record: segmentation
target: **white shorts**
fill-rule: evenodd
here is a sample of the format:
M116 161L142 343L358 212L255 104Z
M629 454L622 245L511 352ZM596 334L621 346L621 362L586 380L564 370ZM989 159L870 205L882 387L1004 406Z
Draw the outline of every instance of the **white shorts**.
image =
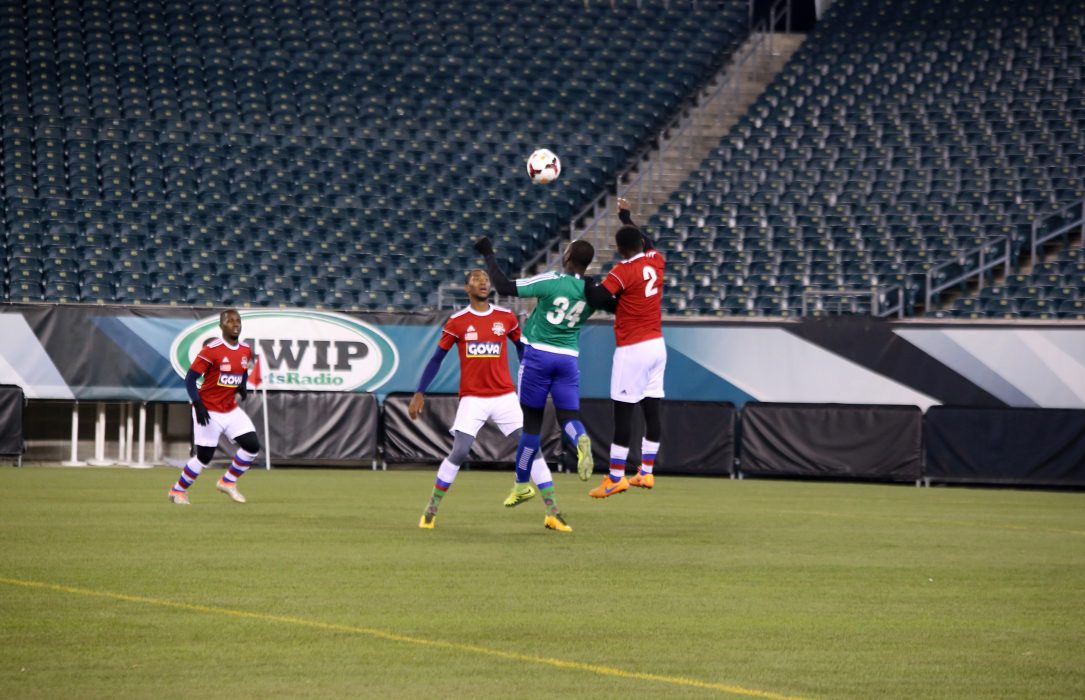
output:
M665 343L662 337L630 345L617 347L614 352L611 383L611 398L616 401L635 403L647 397L664 398L664 377L667 356Z
M461 432L475 437L487 419L493 421L505 436L523 427L523 415L517 395L513 392L502 396L488 397L465 396L460 399L455 420L450 432Z
M195 409L193 409L194 441L196 445L207 447L218 447L220 435L224 433L232 443L237 436L256 431L250 418L239 406L234 409L226 413L221 412L209 411L210 420L207 425L200 425L195 419Z

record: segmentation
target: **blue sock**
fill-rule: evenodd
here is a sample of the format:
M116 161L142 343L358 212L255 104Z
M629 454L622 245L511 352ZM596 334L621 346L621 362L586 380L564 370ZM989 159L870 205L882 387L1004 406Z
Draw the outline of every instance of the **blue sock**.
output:
M570 419L563 422L562 427L563 436L575 449L579 437L584 434L586 430L582 422L578 419Z
M516 483L521 484L525 484L529 482L531 468L536 454L540 448L540 436L537 434L531 434L524 432L521 436L516 455Z

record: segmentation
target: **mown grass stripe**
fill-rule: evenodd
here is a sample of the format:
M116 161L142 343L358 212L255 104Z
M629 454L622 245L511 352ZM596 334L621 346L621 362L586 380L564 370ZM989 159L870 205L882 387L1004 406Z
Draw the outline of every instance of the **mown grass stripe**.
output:
M509 660L593 673L599 675L717 691L734 695L771 700L801 700L797 697L734 685L704 681L696 679L624 670L619 668L585 663L555 658L522 654L468 644L411 636L374 628L352 626L281 615L240 610L81 588L45 582L0 577L0 583L16 586L115 600L231 617L281 623L323 630L362 635L384 640L482 655Z

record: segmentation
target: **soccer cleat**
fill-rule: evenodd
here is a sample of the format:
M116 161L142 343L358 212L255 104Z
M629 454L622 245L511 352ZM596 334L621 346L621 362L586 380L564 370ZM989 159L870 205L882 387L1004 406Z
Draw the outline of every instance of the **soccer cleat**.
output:
M168 494L169 501L177 505L191 505L186 492L178 490L171 489Z
M589 436L585 433L578 438L577 445L577 454L578 460L577 464L578 476L581 481L586 481L591 477L594 467L591 449L591 442Z
M509 495L503 502L505 507L512 507L524 502L536 496L537 490L529 483L524 484L515 484Z
M603 477L602 483L595 488L589 491L589 495L594 498L605 498L625 491L629 488L630 482L624 475L619 482L612 481L608 475Z
M234 501L238 503L245 503L246 499L239 491L236 486L236 484L232 484L220 479L216 485L217 490L226 494Z
M638 473L628 480L631 486L649 489L653 488L654 484L654 474L650 473Z
M419 523L419 528L426 529L435 529L436 514L427 512L421 516Z
M561 514L557 514L553 515L547 515L544 520L544 526L545 528L562 532L572 532L573 530L564 519Z

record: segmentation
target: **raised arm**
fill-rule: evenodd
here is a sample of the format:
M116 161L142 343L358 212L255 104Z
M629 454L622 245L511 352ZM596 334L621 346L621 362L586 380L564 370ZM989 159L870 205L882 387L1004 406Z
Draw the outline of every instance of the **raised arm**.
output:
M473 247L484 258L493 289L499 294L505 296L517 296L517 288L515 282L510 280L500 268L497 262L490 239L484 236L476 240Z
M632 218L629 203L623 198L618 198L618 205L619 209L618 213L620 221L625 225L631 226L641 228L635 224ZM644 244L644 252L655 249L655 247L651 239L640 228Z

